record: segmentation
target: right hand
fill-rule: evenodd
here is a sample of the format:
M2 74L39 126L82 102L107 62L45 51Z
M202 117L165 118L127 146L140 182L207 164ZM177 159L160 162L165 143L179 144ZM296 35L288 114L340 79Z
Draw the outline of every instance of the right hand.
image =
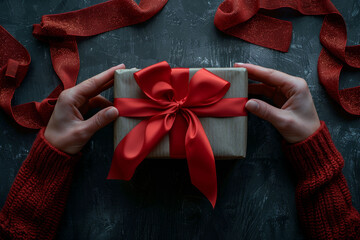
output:
M249 84L249 94L262 95L272 100L277 107L275 107L258 99L250 99L245 106L248 111L261 118L270 122L289 143L295 143L303 141L314 133L320 126L320 122L307 84L305 80L300 78L289 75L282 72L250 64L235 63L235 67L241 67L246 68L250 79L261 82L261 84Z

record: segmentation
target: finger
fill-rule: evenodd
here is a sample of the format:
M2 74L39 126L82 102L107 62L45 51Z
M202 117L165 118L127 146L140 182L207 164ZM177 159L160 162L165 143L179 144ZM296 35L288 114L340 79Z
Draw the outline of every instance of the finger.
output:
M276 89L276 88L269 86L265 84L249 84L248 89L248 93L254 95L262 95L270 99L272 99L275 93Z
M91 109L96 108L100 108L102 109L113 105L114 104L102 96L100 95L98 95L92 98L83 105L84 106L79 107L79 111L80 111L82 115L84 115Z
M281 89L279 88L271 87L265 84L249 84L249 94L254 95L259 95L264 96L269 99L272 100L275 105L276 106L280 108L283 106L288 99L286 97L282 92L281 94Z
M90 108L89 105L89 101L88 101L80 107L78 107L78 109L80 112L82 116L83 116L88 112Z
M87 120L83 123L85 126L86 131L87 131L92 135L96 132L110 123L115 120L118 116L118 110L114 107L109 107L107 108L102 110Z
M249 78L253 80L261 82L271 86L276 86L274 87L280 86L291 85L292 87L293 82L296 77L287 74L279 71L268 68L263 67L251 64L237 63L235 63L234 67L242 67L247 69Z
M106 90L114 85L114 79L111 79L110 81L105 84L100 88L98 93L100 93Z
M87 99L91 98L99 94L104 88L104 86L109 86L105 84L107 84L113 80L114 72L119 69L125 69L125 64L121 64L119 65L111 68L89 79L82 82L71 89L72 94L80 99L75 103L79 106L80 106L85 103Z
M89 107L90 109L95 108L105 108L111 106L113 106L113 103L109 101L109 100L104 97L100 95L97 95L97 96L89 100Z
M284 117L285 115L284 110L279 109L264 102L260 100L256 99L252 99L247 102L245 106L248 111L257 116L269 122L276 127L282 122L284 121Z

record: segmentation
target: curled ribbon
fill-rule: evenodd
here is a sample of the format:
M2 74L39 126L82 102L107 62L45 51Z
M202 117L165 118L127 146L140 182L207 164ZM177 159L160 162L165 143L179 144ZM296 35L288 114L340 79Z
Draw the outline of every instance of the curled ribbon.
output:
M208 199L214 208L217 196L217 183L214 156L209 141L198 117L229 117L246 116L245 104L248 98L223 98L230 87L230 83L203 68L194 74L189 83L189 69L183 68L177 68L171 69L167 62L161 62L136 72L134 76L140 88L148 98L144 99L124 98L114 98L114 105L118 110L120 116L145 118L126 135L117 146L115 150L109 174L107 179L117 179L130 180L136 168L166 134L170 133L170 157L177 158L187 158L191 181Z
M356 69L360 69L360 45L346 46L347 40L346 25L342 16L330 0L294 0L278 1L256 0L225 0L220 5L216 13L214 21L217 28L225 33L239 38L254 44L284 52L288 51L291 42L292 32L292 26L291 22L278 19L265 15L263 10L269 11L282 8L289 8L295 10L304 15L325 15L321 29L320 36L320 41L323 47L318 59L318 73L319 81L324 87L330 97L339 103L344 110L351 114L360 116L360 86L349 88L339 90L339 78L344 65Z
M168 0L141 0L138 5L134 0L111 0L87 8L66 13L43 16L40 24L34 24L33 35L37 38L49 43L52 63L55 71L62 83L54 89L47 98L40 102L33 102L12 106L11 101L15 92L25 77L31 60L29 54L24 47L11 36L4 28L0 26L0 88L0 107L22 127L37 129L46 125L51 115L58 96L62 90L75 86L80 66L80 60L77 45L77 39L95 35L108 31L146 21L160 11L166 4ZM339 90L339 79L343 66L349 66L356 69L360 69L360 45L346 47L347 37L345 21L330 0L283 0L279 1L257 0L224 0L216 12L214 22L217 28L225 33L255 44L284 52L288 51L291 42L292 28L291 22L280 20L266 15L265 11L269 11L282 8L290 8L304 15L325 15L320 34L320 41L324 47L321 52L318 61L318 69L319 81L325 88L328 94L340 104L348 113L360 116L360 86Z
M31 61L30 56L26 49L7 32L4 28L0 26L0 107L20 125L27 128L38 129L47 125L58 97L63 90L75 86L80 66L80 61L77 44L77 39L94 35L143 22L151 18L163 8L168 0L141 0L138 5L134 0L111 0L90 7L75 11L65 13L49 15L44 15L40 24L35 24L33 30L33 35L40 40L49 42L52 65L61 82L42 102L31 102L14 106L11 103L14 93L25 77Z

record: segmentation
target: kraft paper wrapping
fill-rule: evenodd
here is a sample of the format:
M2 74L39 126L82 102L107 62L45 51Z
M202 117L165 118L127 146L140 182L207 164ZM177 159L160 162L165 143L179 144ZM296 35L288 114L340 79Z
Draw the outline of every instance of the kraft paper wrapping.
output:
M199 117L211 145L214 155L216 159L228 159L243 158L246 156L247 138L247 116L226 118L204 117ZM231 86L224 98L241 97L248 97L248 81L247 70L244 68L205 68L218 76L230 82ZM133 74L140 69L132 69L123 69L115 71L114 84L114 98L147 98L137 84ZM114 128L114 149L118 144L127 134L131 130L143 119L141 118L120 117L115 121ZM169 147L169 137L167 134L146 158L170 158ZM189 80L201 68L190 68Z

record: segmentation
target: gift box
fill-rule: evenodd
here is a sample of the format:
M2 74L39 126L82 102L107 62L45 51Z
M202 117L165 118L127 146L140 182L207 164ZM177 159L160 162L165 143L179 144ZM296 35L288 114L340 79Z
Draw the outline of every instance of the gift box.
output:
M130 180L138 166L144 158L186 158L192 183L206 196L214 207L217 195L217 183L215 165L215 159L232 159L245 157L246 153L247 127L247 114L245 108L247 97L247 71L243 68L171 68L167 62L161 62L141 70L135 69L116 70L114 80L114 106L119 110L119 118L115 121L114 140L115 149L112 163L109 172L108 179L117 179Z
M208 117L203 117L199 118L204 129L213 151L216 160L243 158L246 156L247 138L247 116L241 116L237 117L224 118ZM233 98L237 97L248 98L248 80L246 68L205 68L209 71L231 83L231 86L223 98ZM134 78L134 73L141 69L132 68L134 69L123 69L115 71L114 84L114 98L147 98L141 90ZM114 149L119 143L142 119L126 117L120 117L115 121L114 128ZM170 158L169 135L166 135L146 158ZM201 68L189 68L189 80Z

